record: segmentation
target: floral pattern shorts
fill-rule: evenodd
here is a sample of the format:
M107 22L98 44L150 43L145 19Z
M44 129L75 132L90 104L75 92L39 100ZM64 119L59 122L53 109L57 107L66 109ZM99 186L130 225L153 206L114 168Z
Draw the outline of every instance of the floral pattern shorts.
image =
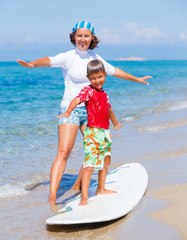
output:
M95 128L87 127L84 132L84 146L85 156L83 166L84 168L89 166L93 167L98 170L99 170L103 169L104 163L104 159L106 155L111 155L111 149L112 141L110 131L111 130L107 129Z

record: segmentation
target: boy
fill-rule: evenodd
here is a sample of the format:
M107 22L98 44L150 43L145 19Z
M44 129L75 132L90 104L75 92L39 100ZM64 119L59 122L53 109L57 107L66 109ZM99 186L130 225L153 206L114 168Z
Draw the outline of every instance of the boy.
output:
M75 107L80 103L84 102L87 110L88 116L88 122L86 130L84 132L84 145L85 157L83 165L82 186L82 191L81 200L79 205L86 205L88 198L88 190L90 182L91 175L94 170L95 169L99 170L98 177L98 185L97 189L96 194L115 193L115 191L105 189L105 183L107 172L108 167L111 161L111 144L112 142L109 127L109 118L112 122L116 131L123 126L116 120L116 119L113 111L110 104L108 95L106 93L102 88L105 82L106 74L105 69L103 63L99 60L93 60L87 64L87 77L92 85L87 86L82 89L77 97L72 100L66 112L58 116L57 118L64 117L68 118Z

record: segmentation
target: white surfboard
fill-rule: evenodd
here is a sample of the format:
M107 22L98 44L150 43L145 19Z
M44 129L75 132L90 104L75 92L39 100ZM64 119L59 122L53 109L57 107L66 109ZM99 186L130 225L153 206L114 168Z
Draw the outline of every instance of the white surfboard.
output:
M89 188L89 195L88 204L84 206L77 206L80 201L81 194L78 195L73 199L67 203L59 210L53 215L46 220L47 225L54 225L59 224L63 225L76 224L82 224L98 222L103 222L113 220L124 216L132 211L138 204L142 198L146 190L148 183L148 175L146 170L141 164L137 163L128 163L130 164L125 164L112 171L108 173L106 180L106 189L114 190L118 192L114 194L97 195L95 194L97 186L97 182Z

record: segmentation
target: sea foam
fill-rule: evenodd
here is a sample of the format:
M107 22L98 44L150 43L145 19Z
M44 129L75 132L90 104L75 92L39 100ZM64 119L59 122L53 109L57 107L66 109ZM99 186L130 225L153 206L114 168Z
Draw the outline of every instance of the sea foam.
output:
M161 123L161 121L159 124L152 126L142 127L138 127L138 130L141 132L147 132L156 133L163 130L179 127L186 125L187 125L187 119L181 118L183 119L173 121L165 122Z
M185 109L187 109L187 101L180 101L182 102L178 102L171 106L169 108L170 111L175 111Z
M0 199L5 198L14 197L27 194L30 190L31 191L37 187L41 185L49 184L49 177L48 175L45 175L41 176L35 176L33 177L29 180L23 183L24 182L19 182L14 184L10 183L5 184L0 186Z
M29 191L25 190L25 188L24 184L20 184L22 183L15 185L11 184L7 184L0 187L0 198L3 199L1 198L6 198L18 196L27 194L28 192Z

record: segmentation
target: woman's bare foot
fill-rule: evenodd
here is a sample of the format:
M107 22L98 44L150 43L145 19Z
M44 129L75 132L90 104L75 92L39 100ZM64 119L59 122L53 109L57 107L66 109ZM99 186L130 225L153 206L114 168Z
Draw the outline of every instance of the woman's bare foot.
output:
M77 190L81 191L81 184L82 180L83 166L82 166L79 172L79 174L73 186L72 187L73 190Z
M82 191L81 190L81 185L79 184L74 184L71 189L74 190Z
M81 198L81 200L79 204L78 205L80 206L87 205L87 198Z
M56 203L56 199L54 198L50 198L49 196L48 204L53 205L57 204Z
M96 195L107 194L113 194L118 192L116 191L106 189L97 189L96 191Z

